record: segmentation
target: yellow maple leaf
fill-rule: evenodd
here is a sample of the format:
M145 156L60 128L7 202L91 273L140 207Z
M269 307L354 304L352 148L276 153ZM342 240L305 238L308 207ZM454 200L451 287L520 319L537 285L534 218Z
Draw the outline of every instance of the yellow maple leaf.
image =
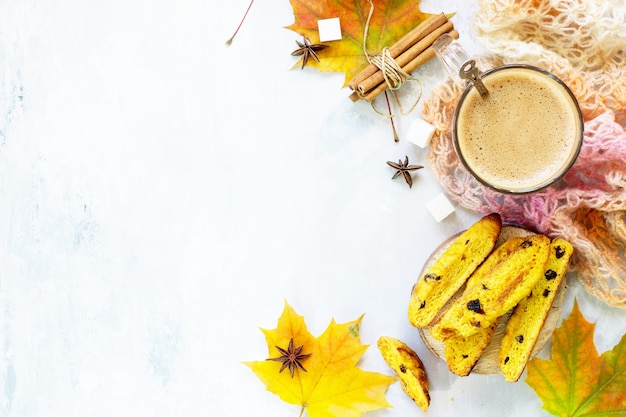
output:
M356 366L368 346L361 344L359 332L362 316L352 322L337 324L333 319L323 334L316 338L308 332L304 318L296 313L286 301L283 312L279 319L277 328L272 330L263 329L268 347L268 358L280 358L291 345L293 354L299 347L302 359L298 360L304 370L294 365L292 377L289 367L285 367L283 372L279 372L283 365L278 361L271 360L244 362L266 386L269 391L277 395L284 401L301 407L300 416L306 410L309 417L357 417L365 412L390 406L385 397L386 389L396 378L378 373L365 371Z
M343 39L329 43L330 47L318 52L320 63L310 59L307 65L315 67L322 71L345 73L344 86L361 70L369 63L365 55L363 39L371 4L374 8L367 35L366 46L370 54L380 53L384 47L389 47L405 34L431 15L420 11L419 1L411 0L375 0L371 3L365 0L290 0L294 12L295 22L286 28L308 38L314 45L320 41L317 20L334 17L340 17ZM298 67L301 61L293 66Z

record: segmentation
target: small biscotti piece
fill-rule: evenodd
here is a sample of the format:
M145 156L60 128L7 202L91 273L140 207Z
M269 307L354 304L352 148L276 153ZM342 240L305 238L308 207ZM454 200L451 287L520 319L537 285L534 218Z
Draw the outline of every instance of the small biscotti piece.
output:
M408 312L409 322L414 326L420 328L428 326L447 302L462 286L475 269L483 262L493 249L501 231L502 222L499 214L493 213L482 218L471 226L459 236L423 274L413 287Z
M387 336L383 336L379 338L377 345L380 352L386 362L398 376L400 380L402 388L407 395L425 412L427 411L430 403L429 386L427 375L422 362L416 353L404 343L401 341Z
M570 243L557 237L551 243L550 254L543 278L539 280L532 290L531 294L520 302L510 317L506 325L499 354L499 364L505 379L510 382L514 382L519 379L528 361L561 283L566 274L570 260L574 250Z
M467 337L457 336L453 336L447 339L444 350L445 357L450 371L455 374L461 376L467 376L469 374L480 358L485 349L489 344L500 320L498 319L490 326L486 328L482 328L472 335Z
M529 295L533 287L543 275L550 250L550 239L543 235L539 234L524 238L511 238L516 249L500 262L496 263L490 271L480 280L472 280L467 286L463 293L437 321L430 330L433 337L438 340L443 341L454 335L467 337L475 333L480 329L488 327L508 311L517 305L521 300ZM499 247L491 256L498 256Z

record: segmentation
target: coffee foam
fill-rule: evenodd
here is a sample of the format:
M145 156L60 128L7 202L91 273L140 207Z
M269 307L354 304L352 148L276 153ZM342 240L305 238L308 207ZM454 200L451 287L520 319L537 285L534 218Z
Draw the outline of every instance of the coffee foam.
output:
M558 82L546 74L526 68L515 67L493 72L482 79L490 93L482 98L474 88L469 91L457 116L456 134L459 148L467 165L482 180L500 189L518 191L540 188L565 171L576 156L581 129L578 107L566 89Z

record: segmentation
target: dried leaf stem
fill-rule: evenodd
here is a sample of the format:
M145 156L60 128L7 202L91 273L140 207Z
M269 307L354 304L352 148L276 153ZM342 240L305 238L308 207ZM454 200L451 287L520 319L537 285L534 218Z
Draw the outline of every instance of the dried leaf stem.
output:
M231 37L231 38L226 41L226 45L230 45L233 43L232 42L237 34L243 23L254 2L254 0L251 0L251 1L243 17L235 31Z

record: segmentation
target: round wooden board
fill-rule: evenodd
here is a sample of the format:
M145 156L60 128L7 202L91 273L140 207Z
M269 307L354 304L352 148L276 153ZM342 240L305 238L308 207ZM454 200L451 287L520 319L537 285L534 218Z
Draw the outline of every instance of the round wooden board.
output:
M501 373L498 361L498 355L506 323L510 315L510 311L501 320L489 344L484 351L481 357L472 370L472 373L488 375ZM565 281L563 281L555 298L531 355L532 358L541 350L551 337L560 317L566 289ZM436 355L445 360L444 350L445 344L434 339L431 335L428 327L419 329L420 334L427 347ZM533 235L534 233L523 228L515 226L503 225L496 247L512 237L520 236L524 237ZM441 244L431 255L427 260L421 271L419 277L423 276L425 270L431 266L443 253L461 233L453 236ZM441 311L445 311L450 304L460 296L464 288L461 288L457 293Z

